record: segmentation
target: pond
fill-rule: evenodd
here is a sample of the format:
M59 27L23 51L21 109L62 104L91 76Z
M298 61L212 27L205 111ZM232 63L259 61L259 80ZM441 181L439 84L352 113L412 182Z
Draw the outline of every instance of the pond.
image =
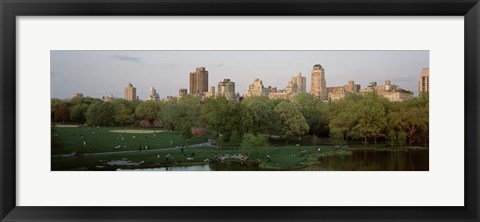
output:
M329 156L320 158L319 163L295 170L302 171L429 171L429 153L427 148L420 150L384 150L380 151L368 150L354 150L352 155L338 156ZM162 167L156 168L134 169L117 169L117 171L256 171L261 170L258 162L230 162L226 163L217 163L208 165L186 166Z
M429 171L429 154L428 149L423 149L421 150L401 150L395 151L387 150L383 151L363 150L354 150L352 155L342 157L340 156L332 156L321 158L318 164L310 165L303 170L312 171Z

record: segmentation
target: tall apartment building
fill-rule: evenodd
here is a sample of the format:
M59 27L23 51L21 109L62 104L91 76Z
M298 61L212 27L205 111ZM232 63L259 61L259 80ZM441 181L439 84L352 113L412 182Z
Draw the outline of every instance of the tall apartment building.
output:
M72 94L70 98L82 98L85 96L81 93L76 92L72 93Z
M213 98L215 97L215 87L213 86L211 86L209 91L205 94L206 97Z
M184 88L180 88L179 91L179 97L186 95L188 92L188 90Z
M252 84L250 84L248 89L247 90L244 95L245 98L253 96L267 96L268 94L268 89L264 87L262 82L260 79L256 78L255 78Z
M111 94L107 96L103 96L102 99L104 102L112 102L116 100L116 98L112 95L114 94Z
M323 100L327 100L327 90L325 76L325 71L324 69L321 65L317 64L315 66L314 64L311 74L311 90L310 94L314 96Z
M159 96L159 95L154 87L151 87L149 91L149 95L146 98L147 101L156 101L160 99Z
M288 81L287 87L285 89L286 92L290 94L299 93L300 90L299 89L298 85L291 80L292 81Z
M235 82L233 82L229 79L224 79L224 80L219 82L218 85L218 95L224 96L225 97L229 100L234 100L236 99L235 86Z
M283 90L277 90L276 92L272 92L268 94L268 98L271 99L279 99L290 100L299 94L294 94L287 92L288 91L281 89Z
M138 100L138 98L136 94L136 88L129 82L128 86L125 88L124 92L124 96L125 100L130 101L134 101Z
M349 92L354 92L358 93L360 91L361 87L359 84L354 84L356 83L352 80L349 80L347 84L346 86L345 84L346 91Z
M365 93L369 93L373 92L393 102L397 102L407 100L413 98L413 92L400 88L398 85L392 84L390 80L386 80L384 85L380 85L375 82L370 82L366 89L362 89L361 88L360 93L364 94Z
M328 101L334 101L342 99L348 94L353 93L359 93L360 91L361 86L359 84L355 84L355 82L351 80L349 81L348 81L347 85L341 86L329 87L327 88L328 96Z
M418 90L419 94L424 93L428 93L429 91L429 68L423 68L422 70L418 84Z
M277 91L277 87L268 86L267 88L268 94L272 93L276 93Z
M306 77L301 76L301 73L297 73L296 75L292 77L292 78L284 89L277 90L277 87L272 87L270 86L266 89L268 97L271 99L281 99L290 100L292 101L298 94L307 92L306 91Z
M301 73L297 73L293 78L292 76L292 82L297 88L299 93L306 93L306 77L302 76Z
M202 95L207 92L208 92L208 71L204 68L206 67L197 67L195 71L190 73L190 94L198 95Z

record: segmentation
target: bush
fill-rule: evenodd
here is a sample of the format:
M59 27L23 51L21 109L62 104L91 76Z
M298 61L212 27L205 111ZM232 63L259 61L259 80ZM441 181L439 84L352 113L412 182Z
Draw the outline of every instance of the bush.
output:
M339 130L334 129L330 129L330 142L335 145L342 145L346 144L346 142L343 138L343 132Z
M207 130L205 128L201 127L194 127L193 126L192 131L193 136L198 136L198 137L202 136L206 136L207 134Z
M239 134L237 130L234 130L231 135L230 137L230 141L231 143L236 145L241 143L242 142L242 138L240 134Z
M262 149L262 150L268 147L268 140L266 136L264 135L260 135L256 136L253 134L248 133L244 135L241 145L241 149L246 151L249 152L253 150L258 150Z
M407 134L405 132L401 131L398 133L397 140L399 146L400 144L401 148L402 146L403 148L406 143L407 138Z
M139 124L140 124L141 127L145 127L146 128L151 126L150 122L146 119L142 120L141 120Z

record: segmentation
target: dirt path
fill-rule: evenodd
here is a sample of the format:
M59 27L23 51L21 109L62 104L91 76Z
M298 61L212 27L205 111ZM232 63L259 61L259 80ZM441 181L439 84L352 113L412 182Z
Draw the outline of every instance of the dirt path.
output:
M132 134L150 134L157 133L168 132L170 131L162 130L144 130L131 129L127 130L114 130L108 131L114 133Z
M79 126L80 125L56 125L53 127L62 128L75 128Z
M124 151L113 151L109 152L89 153L85 153L84 156L88 156L103 155L116 154L129 153L140 152L137 150L128 150ZM179 146L176 147L160 148L159 148L143 150L143 148L141 152L150 152L168 150L173 150L183 148ZM213 147L210 142L206 142L204 143L189 145L189 148L194 147L210 146ZM70 154L59 154L55 155L52 155L52 157L72 157L72 155Z

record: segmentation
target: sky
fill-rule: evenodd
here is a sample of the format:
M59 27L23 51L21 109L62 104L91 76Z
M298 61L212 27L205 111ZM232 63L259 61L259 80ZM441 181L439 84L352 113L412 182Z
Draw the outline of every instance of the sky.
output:
M196 67L204 66L209 73L209 86L217 87L219 82L225 79L231 79L235 84L235 89L241 96L256 77L262 80L265 87L270 86L282 89L286 87L289 81L298 72L307 77L307 93L310 89L312 67L316 64L320 64L325 70L326 87L346 85L348 80L353 80L364 89L370 81L383 85L386 79L404 89L412 91L418 96L418 80L423 68L429 67L429 51L408 51L404 50L386 51L116 51L52 50L50 64L51 98L67 99L75 92L82 93L86 96L98 98L112 94L116 97L123 98L124 94L124 89L130 81L137 90L137 96L143 100L148 94L150 87L155 87L161 98L169 96L177 96L180 88L189 89L189 73L194 72Z

